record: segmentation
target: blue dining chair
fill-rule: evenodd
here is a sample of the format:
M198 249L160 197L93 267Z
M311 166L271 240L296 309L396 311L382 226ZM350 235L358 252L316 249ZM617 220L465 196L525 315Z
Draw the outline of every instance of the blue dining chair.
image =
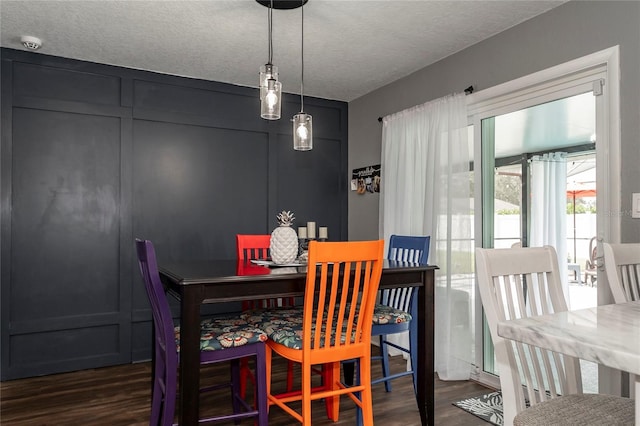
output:
M230 361L231 381L201 389L201 392L227 387L231 389L233 413L200 420L202 422L232 420L238 421L248 417L256 417L258 426L266 426L268 422L266 391L266 366L265 349L266 333L250 325L236 316L232 317L206 319L201 322L200 355L201 365ZM149 424L153 426L169 426L173 424L175 410L180 343L180 328L174 326L171 310L159 275L154 247L151 241L136 239L136 247L139 265L152 311L154 328L154 364L151 415ZM256 356L256 373L255 408L240 398L240 360L250 356Z
M391 289L384 289L379 291L379 301L374 308L372 331L372 341L377 335L379 339L380 355L372 356L372 360L380 360L382 364L382 376L371 380L371 385L384 382L387 393L392 390L391 380L411 375L413 380L414 392L417 392L417 327L418 305L416 301L419 289L415 287L402 287ZM387 260L423 264L427 264L430 244L430 236L407 236L394 234L390 236L387 256ZM389 346L408 354L411 361L411 369L395 373L391 372L389 364ZM388 340L388 336L405 332L409 330L409 347L402 346ZM344 363L345 381L350 384L348 378L352 377L353 362ZM359 426L363 425L361 410L356 411L356 422ZM356 383L360 383L360 378L356 373Z
M409 375L413 375L414 392L417 388L417 304L416 299L418 292L418 287L402 287L404 288L386 289L380 291L380 302L375 306L372 331L372 338L379 335L380 347L380 356L373 357L382 360L382 377L373 380L372 384L384 382L386 392L392 391L391 380ZM423 264L427 264L430 244L430 236L413 236L391 235L389 242L387 259L391 260ZM390 346L408 354L411 360L411 370L392 374L390 370L388 350ZM409 348L399 345L388 340L389 335L402 333L409 330Z

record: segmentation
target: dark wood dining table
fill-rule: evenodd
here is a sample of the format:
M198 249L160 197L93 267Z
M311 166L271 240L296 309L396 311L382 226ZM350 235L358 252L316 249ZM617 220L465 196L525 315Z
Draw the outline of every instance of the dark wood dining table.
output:
M263 267L257 268L234 259L167 263L161 264L159 268L161 278L168 292L180 300L181 347L179 373L179 424L184 425L197 425L199 416L199 393L200 377L199 348L201 309L203 304L224 303L266 298L300 296L304 294L307 266L291 268ZM418 287L418 339L417 388L416 397L422 425L434 425L434 306L435 266L385 260L379 288Z

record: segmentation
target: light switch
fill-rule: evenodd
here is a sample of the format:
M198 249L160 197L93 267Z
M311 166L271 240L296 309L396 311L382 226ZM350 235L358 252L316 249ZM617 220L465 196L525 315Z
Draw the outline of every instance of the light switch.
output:
M640 193L633 193L632 196L632 209L631 214L632 218L640 218Z

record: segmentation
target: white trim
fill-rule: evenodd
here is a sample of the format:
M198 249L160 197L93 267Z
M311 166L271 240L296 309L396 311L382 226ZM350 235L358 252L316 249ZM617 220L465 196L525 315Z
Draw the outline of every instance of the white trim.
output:
M513 80L468 95L468 104L470 112L475 108L493 99L500 97L513 97L515 92L522 92L526 90L529 92L540 89L543 85L554 85L563 80L570 80L573 74L584 72L588 72L590 68L606 66L608 77L614 77L619 80L619 46L615 46L574 60Z
M496 390L500 390L500 384L499 377L497 376L483 371L478 367L474 365L473 370L470 377L470 380L477 382Z
M597 205L597 210L603 212L604 223L598 236L599 241L618 243L621 239L621 168L620 111L620 85L619 46L608 49L611 53L606 59L607 73L602 100L604 102L603 109L604 114L602 123L596 122L596 139L605 142L602 150L597 150L597 190L601 194L607 194L607 197L598 197L597 200L602 199L603 204Z
M498 115L515 110L529 107L577 94L592 91L593 87L593 81L606 78L606 66L602 65L568 75L557 78L552 81L540 83L531 83L530 75L519 79L523 85L521 89L514 92L496 96L491 96L491 89L476 93L481 96L467 100L469 115L476 115L487 116L484 114ZM475 93L469 96L477 95Z

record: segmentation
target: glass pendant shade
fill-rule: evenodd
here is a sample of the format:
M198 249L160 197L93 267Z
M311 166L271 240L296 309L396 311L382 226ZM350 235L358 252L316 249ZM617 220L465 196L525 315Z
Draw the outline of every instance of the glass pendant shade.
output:
M260 67L260 88L261 110L261 117L265 119L272 120L280 119L281 113L281 92L282 84L277 80L278 76L278 71L277 67L270 64L266 64Z
M293 116L293 128L294 150L303 151L312 150L313 146L312 117L312 116L303 112L301 112Z

